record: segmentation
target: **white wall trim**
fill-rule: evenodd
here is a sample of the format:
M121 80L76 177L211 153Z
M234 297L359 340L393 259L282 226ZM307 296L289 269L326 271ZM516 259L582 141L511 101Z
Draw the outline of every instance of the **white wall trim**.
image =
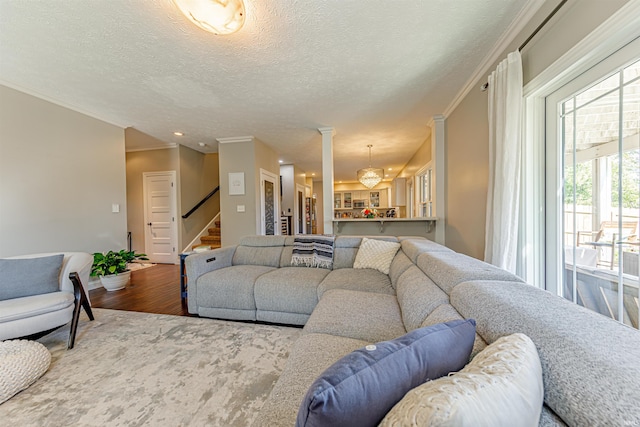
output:
M492 49L489 53L474 71L472 75L455 97L448 107L444 110L443 115L446 118L452 113L467 95L472 90L478 85L479 81L485 77L492 66L503 54L508 47L515 39L538 11L545 2L545 0L534 0L528 2L511 24L498 40Z
M537 76L524 86L523 93L524 97L533 96L546 96L573 79L611 54L640 36L640 1L630 1L552 64Z
M214 217L198 234L190 243L186 245L184 249L183 248L182 253L191 252L191 248L195 245L199 243L199 239L203 236L208 235L208 229L212 227L210 226L213 224L218 220L220 216L220 212L218 212Z
M134 149L127 149L124 151L128 153L132 152L136 152L149 151L164 149L170 149L177 148L179 144L175 143L170 143L169 145L163 146L155 146L142 148Z
M92 118L124 129L132 126L117 121L117 120L106 119L97 115L97 114L75 105L63 102L59 100L43 94L28 88L23 87L0 78L0 85L2 85L35 97L48 102L84 115Z

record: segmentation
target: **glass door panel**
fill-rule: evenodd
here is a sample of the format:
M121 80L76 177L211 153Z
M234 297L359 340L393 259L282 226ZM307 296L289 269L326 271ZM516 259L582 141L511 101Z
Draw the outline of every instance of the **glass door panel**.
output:
M616 72L565 100L558 106L561 115L558 132L562 141L562 175L563 183L562 244L563 268L561 293L564 298L637 328L640 309L638 298L638 262L640 258L638 244L638 220L640 216L640 61L630 66Z

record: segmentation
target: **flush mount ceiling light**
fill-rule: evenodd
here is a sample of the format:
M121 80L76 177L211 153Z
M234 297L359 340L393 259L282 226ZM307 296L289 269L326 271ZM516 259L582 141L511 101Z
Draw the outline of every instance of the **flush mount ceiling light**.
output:
M245 9L243 0L173 0L176 5L185 16L202 29L217 35L226 35L231 34L237 31L243 26L245 19Z
M384 170L380 168L371 168L371 151L372 145L366 145L369 149L369 167L357 171L357 175L358 181L362 183L366 187L370 189L374 187L381 181L384 174Z

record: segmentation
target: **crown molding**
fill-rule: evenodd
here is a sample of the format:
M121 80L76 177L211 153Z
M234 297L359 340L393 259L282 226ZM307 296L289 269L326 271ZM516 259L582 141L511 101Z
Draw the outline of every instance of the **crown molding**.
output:
M216 141L220 144L240 143L245 142L252 142L256 139L255 138L254 136L239 136L241 137L237 137L217 138Z
M26 94L53 104L58 106L106 123L124 129L125 129L131 125L117 122L113 120L109 120L99 116L94 113L77 106L63 102L38 92L34 90L17 85L3 79L0 79L0 85L2 85Z
M155 150L166 149L170 149L177 148L179 144L173 143L168 144L170 145L160 146L155 146L142 148L134 149L125 149L125 153L135 152L150 151Z
M501 57L503 53L521 32L525 26L529 22L542 6L545 2L545 0L528 1L525 6L496 43L493 48L475 70L470 78L454 98L448 107L444 110L443 114L445 118L451 114L468 94L488 72L491 66Z
M524 86L523 93L525 97L534 95L539 96L543 93L548 94L575 78L589 68L602 61L613 52L618 50L640 37L640 1L630 1L613 14L589 34Z
M329 133L332 135L330 136L335 136L336 133L334 128L332 127L321 127L317 129L321 134Z

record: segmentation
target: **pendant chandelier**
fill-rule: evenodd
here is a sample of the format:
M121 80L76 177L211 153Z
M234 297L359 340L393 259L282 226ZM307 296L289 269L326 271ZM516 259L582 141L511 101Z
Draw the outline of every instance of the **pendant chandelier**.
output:
M371 168L371 151L372 145L366 145L369 149L369 167L357 171L357 177L359 182L369 189L374 187L381 181L384 174L384 170L380 168Z
M201 28L216 35L226 35L231 34L237 31L243 26L245 19L245 9L243 0L173 0L176 5L184 15L196 25Z

